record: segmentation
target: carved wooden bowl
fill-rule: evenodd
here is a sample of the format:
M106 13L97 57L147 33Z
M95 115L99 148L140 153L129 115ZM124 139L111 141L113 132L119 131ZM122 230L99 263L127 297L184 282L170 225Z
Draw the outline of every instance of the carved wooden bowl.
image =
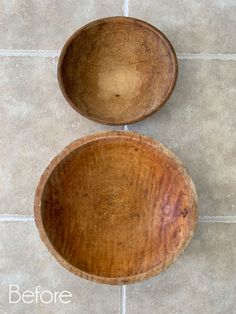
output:
M122 17L111 17L98 20L88 24L73 34L66 43L60 56L58 68L58 78L61 89L66 99L73 108L89 119L102 123L115 125L128 124L143 119L158 110L169 98L174 88L177 77L177 61L175 52L169 40L159 30L143 21L132 18Z
M67 146L50 164L42 176L36 192L35 203L35 218L42 239L50 251L62 265L72 272L81 277L103 283L114 284L132 283L156 275L168 267L179 255L187 245L192 237L197 219L197 197L193 183L184 167L174 154L161 144L149 138L131 132L113 131L94 134L80 139Z

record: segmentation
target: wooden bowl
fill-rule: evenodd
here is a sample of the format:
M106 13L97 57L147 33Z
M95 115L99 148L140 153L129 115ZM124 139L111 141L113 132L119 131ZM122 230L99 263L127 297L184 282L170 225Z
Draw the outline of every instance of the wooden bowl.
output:
M177 77L177 59L173 47L164 34L151 25L143 21L132 18L122 17L111 17L98 20L88 24L73 34L66 43L61 53L58 68L58 78L60 87L66 99L73 108L89 119L102 123L116 125L128 124L145 118L159 109L168 99L173 91Z
M134 133L121 131L112 131L94 134L80 139L67 146L50 164L42 176L36 191L35 204L35 213L36 223L42 239L50 251L62 265L72 272L81 277L102 283L115 284L132 283L156 275L168 267L179 255L187 245L192 237L197 219L197 201L196 192L192 181L179 160L163 145L151 139Z

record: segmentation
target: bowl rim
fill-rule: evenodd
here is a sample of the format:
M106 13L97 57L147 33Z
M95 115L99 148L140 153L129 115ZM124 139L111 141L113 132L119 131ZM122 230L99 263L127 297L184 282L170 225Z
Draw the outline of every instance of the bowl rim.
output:
M133 17L119 16L112 16L94 20L81 27L72 34L66 41L61 51L58 62L57 69L57 77L59 86L62 93L65 99L72 108L83 116L88 119L102 124L111 125L128 125L142 120L150 116L161 109L164 105L169 99L173 92L176 85L178 74L178 62L176 53L173 46L170 41L163 32L151 24L145 21ZM172 81L166 94L162 99L161 104L157 105L149 112L145 112L141 115L139 117L121 122L112 122L108 119L97 118L87 114L78 108L68 95L65 88L63 80L62 67L65 56L68 48L75 39L80 35L82 31L89 27L96 25L105 21L126 21L128 20L139 23L144 27L152 31L163 40L168 48L172 60L173 68L173 73L174 73Z
M155 140L146 136L134 132L126 131L103 131L84 136L74 141L67 146L57 155L53 158L41 176L35 193L34 204L34 212L35 222L41 239L49 251L61 265L71 272L80 277L92 281L113 285L129 284L141 281L157 275L167 269L170 265L174 263L188 245L192 238L197 225L198 215L197 204L198 206L198 199L195 186L187 170L177 156L166 147L166 146ZM95 141L111 139L111 138L128 139L141 142L161 151L174 161L181 172L188 187L190 192L191 207L195 214L192 221L193 225L192 229L187 238L183 241L182 246L178 254L175 255L170 262L160 269L158 266L136 275L121 277L105 277L92 274L81 270L72 265L59 254L50 241L45 230L41 214L41 201L45 186L49 177L57 166L68 154L82 146Z

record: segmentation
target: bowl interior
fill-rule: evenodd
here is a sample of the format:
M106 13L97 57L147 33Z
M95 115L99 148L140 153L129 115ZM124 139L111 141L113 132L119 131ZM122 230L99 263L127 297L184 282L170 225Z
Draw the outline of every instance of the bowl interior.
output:
M66 44L60 57L58 74L60 85L64 95L72 106L83 115L98 122L112 124L127 124L145 118L162 106L167 100L172 92L175 84L177 73L177 63L174 51L170 43L162 33L150 25L142 21L130 18L120 17L101 19L91 23L75 33Z
M46 236L57 254L63 259L64 266L72 265L74 273L84 276L82 273L105 278L122 278L123 282L133 281L143 274L153 272L157 273L167 267L180 253L192 235L196 217L196 210L191 187L183 169L167 151L162 145L153 146L136 136L124 136L120 135L97 139L74 148L56 165L46 179L42 191L40 202L40 217Z

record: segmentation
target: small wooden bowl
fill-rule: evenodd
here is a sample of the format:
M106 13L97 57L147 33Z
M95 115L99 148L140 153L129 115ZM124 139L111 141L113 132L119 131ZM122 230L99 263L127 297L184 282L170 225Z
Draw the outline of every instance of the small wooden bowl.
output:
M42 239L50 251L62 265L72 272L81 277L102 283L113 284L119 284L132 283L156 275L168 267L179 255L187 245L192 237L197 219L197 197L193 183L184 167L174 154L161 144L151 139L134 133L121 131L112 131L94 134L80 139L67 146L50 164L42 176L36 191L34 210L37 226Z
M137 19L124 17L111 17L94 21L81 28L72 35L66 43L61 53L58 66L58 78L60 87L66 99L73 108L89 119L106 124L116 125L129 124L143 119L149 116L165 104L172 93L177 79L177 59L172 45L162 32L146 22Z

